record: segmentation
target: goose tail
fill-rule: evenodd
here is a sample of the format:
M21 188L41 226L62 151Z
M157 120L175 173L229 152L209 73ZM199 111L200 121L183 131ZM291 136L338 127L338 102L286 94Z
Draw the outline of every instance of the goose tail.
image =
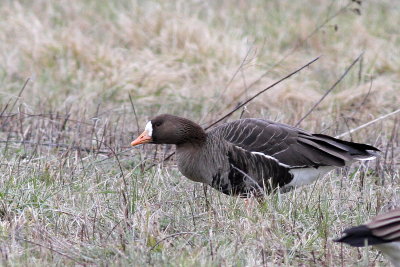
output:
M386 241L378 237L373 234L371 229L370 229L365 225L359 225L361 226L352 227L347 229L343 232L343 236L334 240L336 242L345 243L351 246L356 247L362 247L368 245L373 245L385 243L391 241Z
M329 136L321 134L313 134L313 141L328 144L332 147L334 147L337 149L341 149L348 156L350 160L359 160L361 161L372 160L379 157L380 150L373 146L366 144L359 143L346 141L342 140Z

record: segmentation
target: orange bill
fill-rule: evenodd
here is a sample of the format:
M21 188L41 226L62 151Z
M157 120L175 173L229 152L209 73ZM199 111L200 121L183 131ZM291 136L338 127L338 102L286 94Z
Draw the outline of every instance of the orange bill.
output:
M133 141L132 140L131 146L135 146L141 144L148 143L152 141L152 137L148 135L148 132L146 131L144 131L140 136Z

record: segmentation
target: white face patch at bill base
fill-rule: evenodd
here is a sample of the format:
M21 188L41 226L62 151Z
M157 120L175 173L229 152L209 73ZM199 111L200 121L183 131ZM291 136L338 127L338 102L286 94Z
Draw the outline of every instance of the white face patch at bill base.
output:
M151 121L150 121L146 124L145 129L146 133L147 131L148 136L152 137L153 127Z

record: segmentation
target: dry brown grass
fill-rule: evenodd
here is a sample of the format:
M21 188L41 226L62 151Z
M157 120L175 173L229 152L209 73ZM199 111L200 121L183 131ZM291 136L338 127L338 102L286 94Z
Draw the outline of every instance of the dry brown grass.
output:
M399 115L394 115L345 137L377 146L384 152L379 160L334 172L315 184L286 194L269 196L264 203L247 210L240 199L226 197L210 189L204 194L202 186L184 179L172 163L160 164L150 170L145 168L173 150L169 147L130 149L128 144L138 131L128 95L132 95L140 129L149 117L164 112L182 115L207 124L263 88L319 55L321 59L305 70L267 92L246 106L243 116L269 118L294 125L339 77L350 63L364 50L363 59L300 126L308 130L337 135L399 108L400 98L400 42L398 29L400 10L393 1L364 1L362 6L346 1L334 1L330 3L281 1L146 1L6 1L0 5L0 159L0 253L3 265L97 265L258 266L263 265L314 266L384 265L388 262L373 249L354 249L331 242L345 227L363 222L380 211L399 204ZM19 99L18 94L27 77L31 78ZM231 119L238 118L242 112L236 112Z

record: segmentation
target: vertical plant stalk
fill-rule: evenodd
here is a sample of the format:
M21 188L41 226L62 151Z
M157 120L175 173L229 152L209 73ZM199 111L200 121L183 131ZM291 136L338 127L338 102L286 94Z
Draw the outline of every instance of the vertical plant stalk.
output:
M331 87L330 89L325 92L325 93L312 107L295 125L295 127L298 127L299 124L312 113L312 112L325 98L342 80L346 77L349 72L353 67L362 57L364 53L363 51L350 65L340 77Z

